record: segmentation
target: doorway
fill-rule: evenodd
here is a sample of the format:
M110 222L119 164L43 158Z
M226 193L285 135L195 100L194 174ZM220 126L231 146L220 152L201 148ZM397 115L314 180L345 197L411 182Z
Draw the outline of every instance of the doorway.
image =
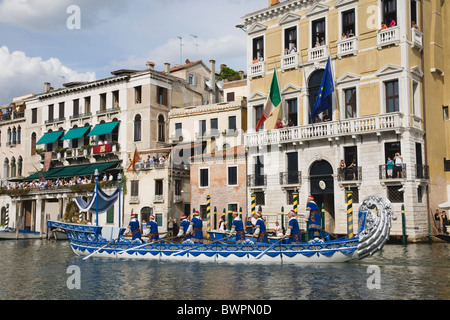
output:
M335 213L334 202L334 186L333 169L329 162L322 160L313 163L310 169L310 193L313 197L320 210L321 210L323 205L326 213L325 218L325 230L330 231L334 230Z

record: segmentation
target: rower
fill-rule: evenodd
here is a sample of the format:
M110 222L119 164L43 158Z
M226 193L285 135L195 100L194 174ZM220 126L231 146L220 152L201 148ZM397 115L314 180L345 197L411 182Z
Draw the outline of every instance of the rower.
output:
M236 210L232 212L233 220L232 226L230 234L232 236L236 236L236 243L242 243L245 239L245 235L244 226L242 221L239 217L238 213Z
M147 226L150 230L148 237L149 237L149 242L157 242L159 239L158 230L158 226L156 222L155 221L155 217L152 213L150 216L150 220Z
M178 234L177 237L183 237L184 239L188 239L191 238L187 236L187 231L189 227L190 223L185 214L182 214L180 217L181 221Z
M310 195L307 200L306 217L309 222L309 227L310 237L311 239L320 238L322 229L321 226L321 216L320 211L317 205L314 201L314 197Z
M127 230L132 233L132 240L136 240L137 239L141 240L141 232L137 214L132 213L131 215L131 219L128 226Z
M203 232L202 227L203 229L203 223L200 217L199 216L199 211L196 210L194 213L194 217L192 219L188 229L186 233L192 235L192 240L195 242L202 242L203 238Z
M288 226L285 237L287 238L289 242L287 243L296 243L301 242L301 234L299 226L298 221L296 218L297 212L296 214L295 210L290 210L288 213L289 221Z
M261 218L262 214L260 211L259 211L254 214L254 218L256 219L255 230L253 236L259 240L259 243L268 243L267 233L266 231L266 227L263 219Z

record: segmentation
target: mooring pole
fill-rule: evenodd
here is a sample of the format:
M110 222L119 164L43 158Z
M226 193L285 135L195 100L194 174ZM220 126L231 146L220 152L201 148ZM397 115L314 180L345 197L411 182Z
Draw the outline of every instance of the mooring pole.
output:
M402 221L402 226L403 244L405 247L407 243L406 238L406 229L405 212L405 208L403 203L401 207Z

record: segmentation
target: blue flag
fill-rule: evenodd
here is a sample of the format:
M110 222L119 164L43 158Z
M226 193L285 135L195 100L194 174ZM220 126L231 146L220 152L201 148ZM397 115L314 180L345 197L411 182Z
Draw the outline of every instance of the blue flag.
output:
M331 61L329 56L328 58L326 66L318 95L315 102L313 110L311 113L310 118L313 119L317 115L332 107L331 99L330 95L334 90L334 84L332 72L331 67Z

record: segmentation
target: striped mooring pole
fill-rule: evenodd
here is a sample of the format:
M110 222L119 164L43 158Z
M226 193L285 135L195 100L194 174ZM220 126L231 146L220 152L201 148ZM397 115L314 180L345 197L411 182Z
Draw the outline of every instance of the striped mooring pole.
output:
M206 198L207 198L207 232L211 231L211 221L210 208L210 204L211 198L209 194L208 194ZM210 237L208 232L208 239Z
M405 247L407 243L406 238L406 229L405 212L405 208L403 203L401 207L402 223L402 232L403 244Z
M322 230L321 232L322 234L322 238L326 237L325 236L325 214L324 203L322 203L321 214L321 226Z
M251 211L252 217L256 212L256 196L253 190L252 189L251 198Z
M8 229L9 225L9 203L6 204L5 220L5 229Z
M214 210L214 229L218 228L217 227L217 208L215 205Z
M285 233L285 223L284 210L284 206L282 206L281 209L281 226L283 234Z
M297 215L298 213L298 198L299 192L298 194L297 189L296 187L293 193L293 210L294 210Z
M352 192L349 187L347 191L347 204L348 202L347 209L347 230L348 238L352 238L354 237L353 228L353 219L352 200Z
M240 207L239 210L239 217L242 221L242 207Z

